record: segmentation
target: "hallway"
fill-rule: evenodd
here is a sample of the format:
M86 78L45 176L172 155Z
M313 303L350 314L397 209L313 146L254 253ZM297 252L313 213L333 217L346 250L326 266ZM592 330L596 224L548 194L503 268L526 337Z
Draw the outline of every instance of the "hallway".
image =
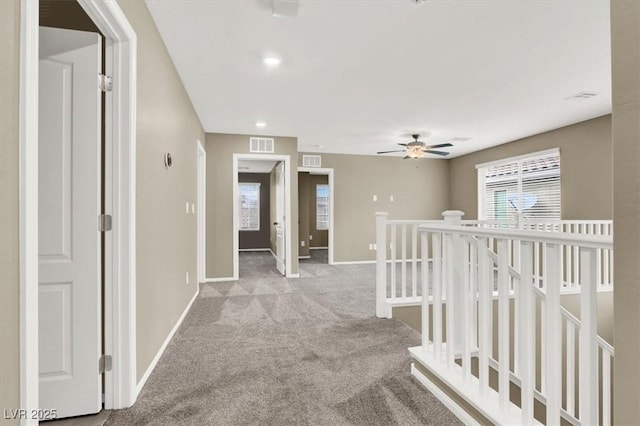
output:
M410 377L407 347L420 344L419 334L397 320L380 320L375 318L375 266L370 264L333 266L317 263L312 259L300 263L301 278L290 280L277 275L271 253L250 252L241 254L241 279L237 282L203 284L200 294L183 324L166 350L133 408L112 412L107 425L152 424L261 424L284 425L297 424L358 425L427 424L459 424L458 420L436 399Z

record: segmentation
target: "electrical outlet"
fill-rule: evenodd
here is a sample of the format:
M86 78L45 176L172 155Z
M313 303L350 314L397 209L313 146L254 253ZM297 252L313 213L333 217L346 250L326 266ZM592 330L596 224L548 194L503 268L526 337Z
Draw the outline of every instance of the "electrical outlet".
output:
M186 272L185 278L187 286L189 283L189 272Z
M373 244L370 243L369 246L369 250L372 250L373 248Z
M186 202L185 207L185 213L188 214L189 212L189 202Z
M191 203L191 213L194 214L195 214L195 203Z
M390 195L390 201L393 202L394 200L394 196L392 195Z
M373 250L377 250L377 245L375 242L373 245Z
M376 202L377 200L377 195L373 195L373 201Z
M311 234L309 237L309 240L313 240L313 236Z
M303 239L301 242L301 247L305 247L305 242Z

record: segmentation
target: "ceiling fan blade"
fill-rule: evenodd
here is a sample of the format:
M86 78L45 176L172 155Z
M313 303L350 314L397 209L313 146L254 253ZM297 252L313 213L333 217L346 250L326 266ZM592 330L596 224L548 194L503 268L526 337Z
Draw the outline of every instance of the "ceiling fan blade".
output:
M406 150L396 150L392 151L382 151L376 153L378 154L393 153L402 152L406 152Z
M402 160L411 159L411 157L410 156L406 156L402 158L404 159Z
M398 145L403 146L405 146L406 148L407 144L408 143L398 143Z
M440 148L448 147L452 147L453 145L450 143L443 143L441 144L426 146L425 149Z
M430 150L424 150L424 152L431 154L433 154L441 156L446 156L450 154L449 152L440 151Z

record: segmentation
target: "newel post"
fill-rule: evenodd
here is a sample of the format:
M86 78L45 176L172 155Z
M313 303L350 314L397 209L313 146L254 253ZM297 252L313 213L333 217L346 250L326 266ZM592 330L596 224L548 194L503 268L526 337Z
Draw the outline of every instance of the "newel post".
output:
M377 212L376 215L376 316L379 318L389 318L391 315L390 309L386 301L387 297L387 269L386 265L387 249L387 238L386 234L387 230L388 212Z

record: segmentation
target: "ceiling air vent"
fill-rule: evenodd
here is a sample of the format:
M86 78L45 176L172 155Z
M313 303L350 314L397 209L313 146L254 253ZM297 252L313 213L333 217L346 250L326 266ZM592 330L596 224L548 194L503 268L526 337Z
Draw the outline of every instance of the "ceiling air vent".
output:
M319 155L303 155L303 167L314 167L318 168L321 167L321 156Z
M589 99L594 97L598 94L594 92L583 91L563 99L566 100L580 100Z
M274 153L274 139L272 138L250 137L250 153Z

